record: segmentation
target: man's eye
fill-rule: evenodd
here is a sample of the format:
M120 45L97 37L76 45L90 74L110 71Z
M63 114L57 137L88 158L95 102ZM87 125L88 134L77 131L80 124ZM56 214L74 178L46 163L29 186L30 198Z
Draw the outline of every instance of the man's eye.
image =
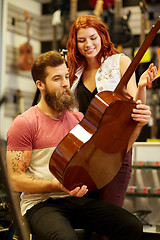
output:
M60 78L54 78L54 81L59 81Z

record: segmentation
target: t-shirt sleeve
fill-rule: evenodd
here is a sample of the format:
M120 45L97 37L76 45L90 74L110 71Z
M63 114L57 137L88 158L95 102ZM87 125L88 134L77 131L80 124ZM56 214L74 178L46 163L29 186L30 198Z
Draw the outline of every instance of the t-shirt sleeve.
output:
M25 117L21 116L18 116L14 121L9 129L7 133L7 150L20 150L20 151L24 150L28 150L28 151L32 150L32 142L33 136L30 125L28 121Z
M84 117L83 113L79 112L72 111L73 116L78 120L79 123L83 118Z

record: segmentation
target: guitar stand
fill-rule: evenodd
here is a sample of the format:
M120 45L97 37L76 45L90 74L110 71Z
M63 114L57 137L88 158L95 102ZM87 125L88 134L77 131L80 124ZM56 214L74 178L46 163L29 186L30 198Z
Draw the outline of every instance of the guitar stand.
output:
M149 214L152 212L149 210L136 210L138 211L134 211L133 213L137 218L138 216L138 218L141 222L143 225L152 226L152 224L149 224L145 219L148 215Z

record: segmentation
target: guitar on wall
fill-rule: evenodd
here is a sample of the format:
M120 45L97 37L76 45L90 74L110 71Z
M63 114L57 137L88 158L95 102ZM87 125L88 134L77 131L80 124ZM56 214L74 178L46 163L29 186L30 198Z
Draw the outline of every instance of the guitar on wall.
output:
M68 38L70 30L71 27L73 23L77 16L78 2L78 0L70 0L69 13L69 15L65 15L64 13L64 21L63 30L63 34L62 38L60 42L60 46L61 50L64 49L66 49L66 45Z
M19 57L18 62L17 64L19 69L22 70L29 71L31 70L31 66L34 60L32 53L32 46L30 44L30 22L31 20L29 16L28 11L24 11L25 18L27 26L27 42L23 43L25 44L20 45L19 50Z
M86 185L89 191L100 189L109 183L118 172L123 162L127 149L129 139L131 135L138 123L131 118L131 113L136 104L130 96L125 94L125 87L133 73L136 69L146 51L152 42L157 33L160 28L160 16L156 23L152 28L144 42L123 76L120 82L114 91L104 91L97 94L91 102L83 120L70 131L58 145L52 154L49 164L49 168L51 172L66 188L70 190L78 186Z
M149 23L146 18L146 14L148 11L148 6L145 0L141 0L139 3L140 8L141 12L141 30L139 43L140 45L141 46L145 39L145 38L146 32L145 34L147 27L148 29L147 24L149 27ZM151 62L151 54L149 49L148 48L140 62L141 63L147 63ZM135 50L134 55L138 52L136 51Z
M109 18L109 24L108 28L110 36L112 41L115 45L117 48L120 44L120 46L125 47L130 46L132 43L133 38L131 32L131 31L128 25L128 21L130 17L131 13L129 10L126 15L122 15L121 10L122 12L123 1L121 0L115 0L114 3L114 8L110 5L108 5L107 12L108 10Z
M115 45L118 51L121 52L124 46L130 46L132 42L132 37L131 32L128 25L128 21L131 13L130 10L127 14L127 15L122 16L121 14L122 4L122 0L90 0L90 4L93 9L94 7L93 13L95 16L100 17L103 12L103 11L107 10L107 15L109 15L109 17L107 19L107 24L109 33L112 41Z

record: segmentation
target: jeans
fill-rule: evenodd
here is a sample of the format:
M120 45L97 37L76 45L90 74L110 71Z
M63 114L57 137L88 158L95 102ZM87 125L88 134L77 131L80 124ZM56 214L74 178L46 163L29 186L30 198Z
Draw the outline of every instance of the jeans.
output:
M51 198L44 202L38 204L33 207L27 211L26 216L30 226L32 232L41 240L77 240L77 236L74 229L84 229L90 232L96 232L105 236L109 236L111 240L136 240L141 239L143 228L141 222L132 214L126 210L122 208L102 200L97 200L85 197L80 198L76 197L65 197L63 198L55 199L51 199Z

